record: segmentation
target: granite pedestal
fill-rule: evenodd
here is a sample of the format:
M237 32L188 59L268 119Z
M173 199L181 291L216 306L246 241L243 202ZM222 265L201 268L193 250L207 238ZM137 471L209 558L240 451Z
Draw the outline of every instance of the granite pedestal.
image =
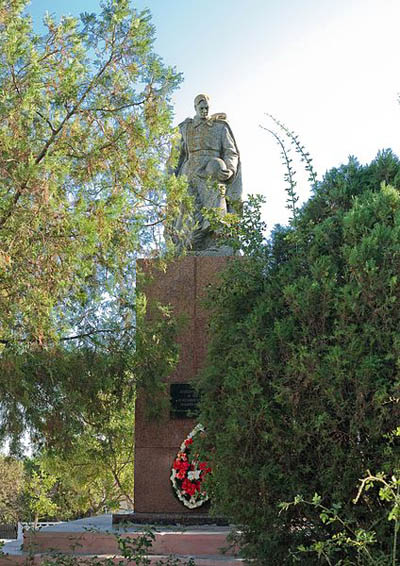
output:
M169 265L166 272L157 270L158 261L154 260L140 260L138 267L147 275L152 275L152 281L146 285L145 291L149 305L154 301L171 306L176 316L184 315L186 322L183 330L178 337L180 351L178 364L175 370L167 379L167 384L189 384L204 364L207 340L206 329L208 316L202 305L207 287L216 281L227 260L227 257L185 257L177 260ZM142 514L148 523L149 514L162 517L173 524L175 518L192 516L198 518L199 523L206 513L204 506L193 510L186 507L174 496L170 481L171 467L180 445L197 423L195 418L170 418L169 408L160 418L158 422L148 420L145 408L145 399L139 389L137 397L135 417L135 466L134 489L134 520L139 521Z

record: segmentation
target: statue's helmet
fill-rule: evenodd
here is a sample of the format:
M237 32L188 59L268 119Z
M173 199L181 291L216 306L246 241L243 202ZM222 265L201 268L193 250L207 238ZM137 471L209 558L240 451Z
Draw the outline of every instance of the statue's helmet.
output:
M220 158L211 158L208 162L205 169L206 176L214 180L218 180L219 173L222 171L226 171L227 169L225 162Z

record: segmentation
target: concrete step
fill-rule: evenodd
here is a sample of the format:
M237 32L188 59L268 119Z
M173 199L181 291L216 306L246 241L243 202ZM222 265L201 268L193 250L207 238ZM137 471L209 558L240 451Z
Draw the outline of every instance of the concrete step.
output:
M183 563L191 558L193 559L195 566L245 566L246 562L242 559L231 556L217 555L187 556L179 556L175 557L180 559ZM44 554L38 554L31 556L25 554L17 556L16 555L0 556L0 566L40 566L52 556L46 553ZM95 561L96 566L103 562L109 565L111 559L113 564L120 566L124 565L131 566L135 563L131 560L125 559L119 555L87 555L76 555L75 558L80 566L89 566ZM164 555L150 555L146 557L150 560L149 566L156 566L159 561L163 561L167 564L168 556ZM57 556L53 556L51 564L57 566L58 562Z
M29 532L24 534L23 551L37 554L52 551L74 554L105 554L110 555L119 554L119 548L115 533L99 532L73 532L53 530L49 528L35 533ZM222 527L216 527L191 530L167 530L155 532L155 539L148 553L158 555L177 555L192 556L211 555L216 556L221 554L221 549L228 547L227 536L229 529ZM122 539L134 540L143 535L143 530L133 527L130 531L118 534ZM227 554L233 554L232 549L228 549Z

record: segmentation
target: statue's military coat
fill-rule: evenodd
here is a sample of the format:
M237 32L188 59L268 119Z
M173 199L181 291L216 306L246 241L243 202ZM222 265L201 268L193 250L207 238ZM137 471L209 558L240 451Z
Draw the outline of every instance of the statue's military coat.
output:
M221 119L222 114L218 114L204 120L197 118L188 118L179 125L182 138L181 150L176 175L184 175L188 178L190 191L202 207L217 207L227 211L233 211L235 201L240 201L242 190L240 156L231 128L225 119ZM213 157L221 158L232 175L228 181L224 183L219 182L220 190L209 191L210 183L207 183L207 175L205 170L208 162Z

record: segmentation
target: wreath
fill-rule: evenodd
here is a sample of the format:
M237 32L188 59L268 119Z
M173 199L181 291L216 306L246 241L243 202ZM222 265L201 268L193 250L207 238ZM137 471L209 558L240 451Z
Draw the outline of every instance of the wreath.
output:
M181 444L179 452L174 460L170 477L174 491L179 500L188 508L192 509L202 506L209 498L204 487L203 482L206 475L211 472L211 469L206 461L199 461L197 454L192 455L192 446L194 436L198 433L204 433L204 429L202 425L198 424Z

